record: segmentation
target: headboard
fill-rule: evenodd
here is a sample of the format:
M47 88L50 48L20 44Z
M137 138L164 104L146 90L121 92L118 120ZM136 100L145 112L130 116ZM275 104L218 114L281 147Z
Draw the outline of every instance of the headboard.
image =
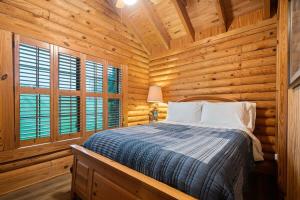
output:
M195 97L190 97L181 99L176 101L177 102L185 102L198 101L202 101L219 102L237 102L236 100L232 99L225 98L213 96L193 96Z

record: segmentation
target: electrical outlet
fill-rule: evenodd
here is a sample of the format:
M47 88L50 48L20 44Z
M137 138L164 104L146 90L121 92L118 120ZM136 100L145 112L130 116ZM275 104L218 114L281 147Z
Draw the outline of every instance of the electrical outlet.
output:
M275 154L274 157L275 160L278 161L278 154Z

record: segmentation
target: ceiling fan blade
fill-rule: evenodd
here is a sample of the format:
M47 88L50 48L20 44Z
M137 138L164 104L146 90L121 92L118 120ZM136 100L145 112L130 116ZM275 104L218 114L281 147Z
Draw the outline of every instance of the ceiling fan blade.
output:
M116 4L114 5L118 8L123 8L125 6L123 0L117 0Z

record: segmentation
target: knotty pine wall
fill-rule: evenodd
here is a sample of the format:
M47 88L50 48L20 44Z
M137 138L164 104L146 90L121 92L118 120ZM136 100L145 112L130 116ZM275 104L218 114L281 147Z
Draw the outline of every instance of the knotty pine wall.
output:
M200 40L181 49L173 50L150 59L140 42L130 30L121 23L122 19L113 13L107 5L101 0L15 0L0 0L0 29L51 43L105 59L128 64L128 126L148 122L148 105L146 101L149 83L163 86L164 101L175 100L183 97L206 94L257 102L258 110L257 128L255 133L262 142L266 160L273 160L273 155L275 151L276 133L276 18L243 28L235 29L228 32ZM12 190L49 178L68 171L72 158L64 159L60 158L41 163L45 157L39 157L34 160L39 164L0 174L0 194ZM5 144L11 138L6 138L7 133L1 130L8 131L9 127L4 124L0 114L0 158L10 160L17 159L19 155L24 159L26 155L35 154L37 150L13 152L15 151ZM160 110L160 117L164 118L166 114L166 107L162 106ZM60 157L70 155L66 151L61 153ZM26 164L27 160L22 160L17 163ZM37 176L37 168L42 176ZM0 59L6 56L0 54ZM61 147L55 147L57 151ZM8 177L15 177L8 180Z
M222 97L231 98L241 101L251 101L257 103L257 117L255 133L262 143L265 159L270 161L274 160L275 147L276 141L276 57L277 31L276 18L272 19L250 26L233 31L203 40L190 47L171 51L162 56L151 58L150 63L150 85L157 85L162 86L164 98L164 102L171 101L175 101L182 98L201 95L213 95ZM159 115L161 119L165 118L167 107L162 105L160 111Z
M149 83L149 56L140 41L131 30L124 25L121 18L112 12L111 8L103 0L37 0L0 0L0 74L8 73L8 78L4 81L0 81L0 88L1 92L0 101L0 195L7 192L68 172L72 162L71 150L67 150L72 141L53 144L40 145L32 148L15 149L14 145L13 98L13 64L12 49L13 33L43 41L101 58L122 64L128 65L128 125L134 125L140 123L144 123L148 121L148 105L146 101ZM83 141L77 141L78 144Z
M146 103L146 99L148 87L148 56L139 39L122 23L120 17L113 13L105 2L100 0L92 0L88 1L80 0L75 1L71 0L2 0L0 3L0 28L6 30L47 42L95 56L128 65L129 82L128 85L128 124L132 125L143 122L148 121L148 106Z
M300 149L300 122L299 124L300 118L300 86L289 89L288 96L289 100L288 105L288 116L289 120L288 125L287 150L287 200L294 200L299 199L300 193L300 159L299 155Z

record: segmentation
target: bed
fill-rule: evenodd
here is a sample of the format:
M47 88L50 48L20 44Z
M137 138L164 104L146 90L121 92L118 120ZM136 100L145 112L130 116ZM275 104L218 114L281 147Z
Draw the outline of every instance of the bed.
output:
M182 123L173 123L167 122L108 130L93 135L82 146L72 145L74 157L72 185L72 198L79 197L83 199L172 199L201 199L205 200L226 199L243 199L243 193L247 180L247 175L254 163L253 154L253 142L245 130L238 129L222 128L210 126L198 126L194 124ZM208 101L232 101L234 100L207 97L195 97L180 101L187 102L203 100Z

